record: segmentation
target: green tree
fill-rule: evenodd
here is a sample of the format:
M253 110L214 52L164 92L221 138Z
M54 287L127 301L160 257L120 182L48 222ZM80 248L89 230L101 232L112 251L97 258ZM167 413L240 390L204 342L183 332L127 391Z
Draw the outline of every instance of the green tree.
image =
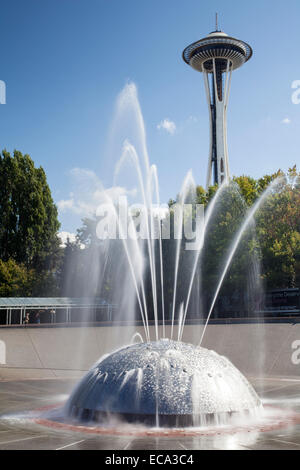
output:
M57 234L60 225L57 218L57 209L53 201L43 168L35 168L34 163L29 155L23 155L16 150L12 157L7 151L3 151L0 160L0 258L5 261L11 258L20 263L24 263L28 267L43 269L51 269L56 266L60 243Z
M269 197L257 216L257 233L262 252L263 277L266 281L269 288L297 287L300 282L300 215L299 209L300 205L300 186L297 179L300 175L295 174L297 171L295 166L289 170L287 177L276 191Z
M5 262L0 259L0 297L19 296L23 296L30 295L31 291L31 287L34 274L32 270L28 270L24 265L16 263L14 260L10 259Z
M226 301L232 315L234 307L239 315L245 315L256 310L262 299L262 286L265 285L268 289L300 286L300 175L295 166L289 170L285 178L281 170L257 179L245 175L234 177L232 183L221 191L206 231L205 243L198 262L190 304L189 314L194 316L202 313L206 316L234 239L239 230L249 209L277 177L282 177L266 199L242 238L226 275L214 313L222 313ZM113 302L115 291L122 286L122 276L129 271L122 240L114 240L105 245L98 240L96 234L97 219L83 219L83 225L78 231L78 241L74 244L68 244L65 250L64 265L64 285L68 287L67 291L101 296ZM176 200L169 200L170 216L162 224L170 224L171 232L171 239L162 241L164 284L165 316L169 316L172 309L177 242L173 236L173 215L172 206L180 200L178 195ZM195 253L184 250L184 240L180 247L180 259L175 311L177 316L181 302L185 302L195 258ZM189 194L188 202L202 204L207 208L218 188L215 184L206 191L201 185ZM153 317L152 287L146 244L145 245L144 285L149 317ZM156 261L157 298L161 298L160 286L159 243L155 241ZM85 249L80 249L80 244L85 244ZM198 298L202 304L200 309Z
M54 292L55 280L55 273L59 265L61 254L60 241L57 233L60 225L57 216L57 209L53 201L43 167L36 168L29 155L23 155L18 151L14 151L13 157L5 149L0 156L0 259L4 262L12 260L29 271L33 270L36 280L44 279L45 285L52 286L50 290ZM39 288L45 291L39 281Z

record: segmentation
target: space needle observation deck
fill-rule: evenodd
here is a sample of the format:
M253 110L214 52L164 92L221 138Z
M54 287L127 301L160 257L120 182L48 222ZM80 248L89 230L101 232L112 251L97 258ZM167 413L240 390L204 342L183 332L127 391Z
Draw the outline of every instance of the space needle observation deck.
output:
M252 48L245 42L229 36L218 29L217 18L216 20L216 30L204 38L193 43L184 49L183 54L183 60L195 70L203 73L207 99L209 107L210 125L210 143L209 162L206 182L207 188L211 185L213 178L213 184L220 184L225 180L229 180L229 170L227 140L227 111L232 71L240 67L252 57Z

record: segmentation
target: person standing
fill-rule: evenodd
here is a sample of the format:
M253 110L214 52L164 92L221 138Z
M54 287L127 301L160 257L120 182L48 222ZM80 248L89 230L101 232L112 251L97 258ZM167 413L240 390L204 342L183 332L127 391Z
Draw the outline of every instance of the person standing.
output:
M51 323L56 323L56 311L53 309L51 309L50 312L51 318L50 316L51 320Z

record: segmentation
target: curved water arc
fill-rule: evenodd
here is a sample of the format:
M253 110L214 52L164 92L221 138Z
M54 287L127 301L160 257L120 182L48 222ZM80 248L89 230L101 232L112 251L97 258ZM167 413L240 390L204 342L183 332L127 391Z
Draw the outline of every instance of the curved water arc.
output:
M198 263L200 254L203 246L200 246L195 259L188 291L187 299L185 305L182 322L181 327L180 338L180 342L182 339L183 331L187 314L191 294ZM205 235L206 229L209 223L215 207L224 189L228 186L228 182L224 181L212 199L207 208L207 212L205 215L203 231L204 229L204 237Z
M160 269L160 275L161 293L162 315L163 333L163 337L165 337L165 321L164 298L164 280L163 267L162 244L162 235L161 226L160 203L160 199L158 179L157 170L156 165L152 165L150 169L150 190L152 195L151 186L152 179L153 177L156 199L158 206L158 216L159 238L159 247ZM151 216L152 218L152 213Z
M210 317L222 285L233 257L238 247L242 237L247 229L250 222L257 211L261 205L265 200L269 194L274 188L277 185L281 182L283 177L279 177L274 180L258 199L252 208L248 211L248 215L246 217L231 246L230 253L228 257L223 271L214 296L208 315L202 334L200 339L199 346L201 346L207 327Z
M144 205L146 210L148 211L149 201L149 195L147 199L144 181L141 168L139 159L135 148L129 141L125 141L122 155L115 168L114 181L116 183L119 174L123 166L128 159L133 162L136 171ZM154 310L155 322L155 328L156 340L158 340L158 329L156 293L155 266L155 262L153 258L153 252L151 240L151 228L149 225L148 215L146 214L145 220L146 224L147 240L147 245L150 265L152 292ZM149 173L147 177L149 178Z
M180 249L182 241L182 234L183 222L184 210L183 206L190 189L195 187L195 183L193 177L191 169L187 174L183 182L182 187L180 193L180 199L179 201L180 209L178 229L181 233L175 234L175 216L174 219L174 239L177 235L176 249L175 260L175 268L173 290L172 314L171 335L171 339L173 339L173 335L175 316L176 301L177 291L177 285L179 264L180 254Z

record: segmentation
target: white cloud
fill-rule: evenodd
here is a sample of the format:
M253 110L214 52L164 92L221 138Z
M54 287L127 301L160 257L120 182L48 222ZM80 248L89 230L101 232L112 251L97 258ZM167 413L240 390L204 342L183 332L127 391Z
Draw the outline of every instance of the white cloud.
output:
M66 200L61 200L57 202L57 206L59 211L64 212L72 209L74 205L74 201L73 199L70 199Z
M61 239L61 243L60 245L61 247L65 247L67 243L68 240L72 243L76 241L76 235L73 233L65 231L62 231L58 233L58 237ZM85 246L82 242L80 245L81 250L85 248Z
M157 129L162 129L166 130L169 134L173 135L174 134L176 130L176 126L175 122L172 121L167 118L166 118L157 125Z
M87 182L89 183L93 182L98 185L100 182L97 176L94 171L84 168L74 167L76 168L71 169L70 172L71 176L75 178L80 182L82 183Z
M101 204L107 203L108 201L116 203L121 196L134 196L136 191L135 189L130 191L125 188L118 186L108 188L104 188L98 176L91 170L79 168L73 168L70 172L70 174L74 184L74 191L69 194L69 198L60 200L57 203L58 210L62 213L70 212L83 217L92 217L96 212L97 207Z
M287 125L291 123L291 121L288 117L284 119L281 121L281 123L286 124L287 124Z
M64 231L58 233L58 236L61 240L61 246L63 247L66 245L68 238L70 242L74 242L76 239L76 235L73 233L68 232Z
M58 210L61 212L71 212L78 215L85 216L91 215L94 213L95 209L94 205L86 201L78 199L74 199L74 197L69 198L71 199L62 200L58 201L57 204Z

